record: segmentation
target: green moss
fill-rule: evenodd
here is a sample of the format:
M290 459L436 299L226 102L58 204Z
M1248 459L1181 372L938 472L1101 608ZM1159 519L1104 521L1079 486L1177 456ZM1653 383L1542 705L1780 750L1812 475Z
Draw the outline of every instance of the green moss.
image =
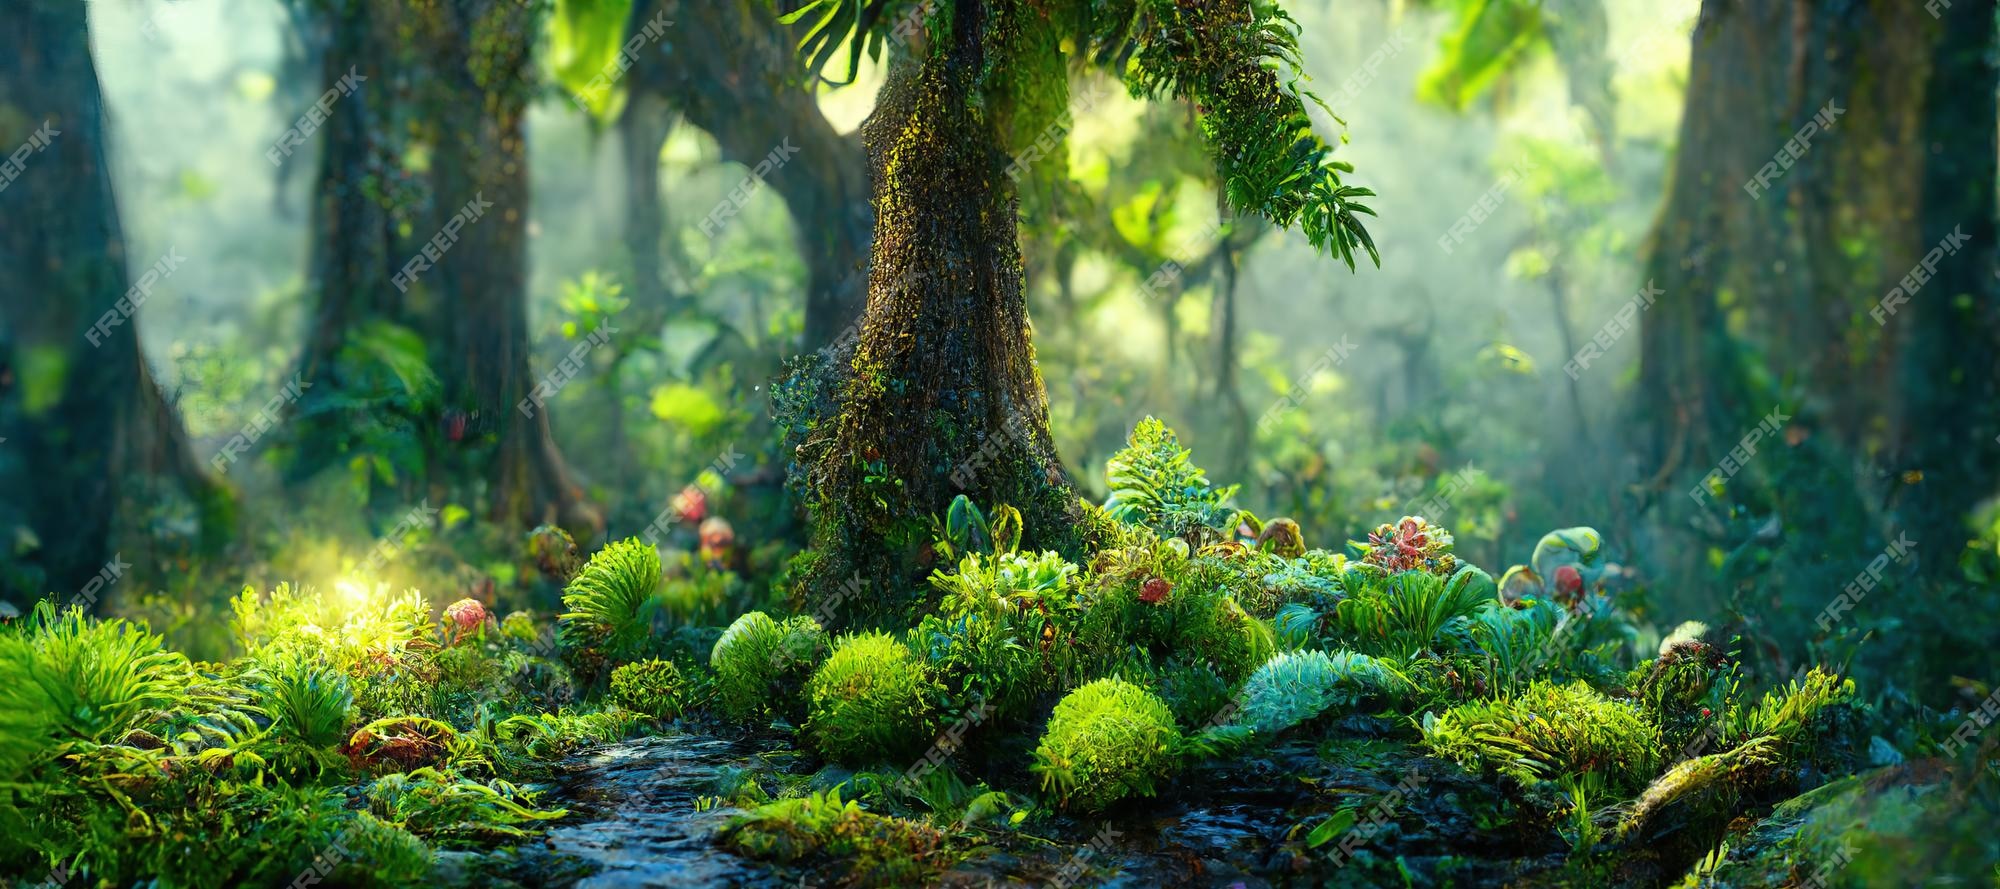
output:
M1101 679L1076 689L1059 702L1034 754L1033 771L1041 776L1043 789L1055 791L1065 809L1093 813L1131 796L1153 796L1158 783L1171 773L1181 738L1170 709L1153 694L1138 686L1120 679Z
M943 856L943 837L936 831L912 821L865 812L855 801L842 801L838 788L821 793L773 801L760 805L730 822L719 835L724 844L748 856L786 863L828 859L846 864L844 884L871 886L899 886L928 884L948 861Z
M611 675L609 688L611 699L621 707L652 717L670 719L679 715L683 707L687 684L676 664L666 660L652 659L619 666Z
M895 758L921 750L934 736L933 711L941 690L921 662L904 644L881 632L840 639L830 656L812 676L806 687L808 715L803 734L815 748L830 760L848 763L863 763Z

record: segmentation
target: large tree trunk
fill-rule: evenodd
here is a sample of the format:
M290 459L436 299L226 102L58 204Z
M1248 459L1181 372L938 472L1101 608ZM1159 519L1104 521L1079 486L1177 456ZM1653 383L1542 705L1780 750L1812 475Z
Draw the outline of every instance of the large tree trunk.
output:
M633 4L627 39L643 39L648 24L662 18L672 22L657 47L642 47L628 75L632 99L626 107L627 136L664 140L666 129L643 123L657 113L656 98L714 137L727 159L754 168L775 151L796 151L766 182L786 201L808 271L804 347L818 349L840 338L860 314L867 287L864 265L874 225L863 156L859 142L834 130L821 113L815 96L800 80L793 46L767 3L756 0L655 0ZM632 240L638 275L658 277L658 186L635 180ZM659 141L627 145L635 160L658 157Z
M540 26L540 4L531 0L449 0L421 16L418 40L426 59L428 120L433 121L429 225L422 231L447 232L458 218L457 240L422 280L436 300L420 323L442 385L444 406L440 419L449 443L436 457L446 479L485 483L487 514L496 521L559 523L575 532L596 534L605 522L569 472L550 432L546 405L521 406L535 389L527 315L528 160L522 122L535 84L533 52Z
M807 468L822 593L855 575L877 586L871 601L834 603L835 623L894 612L927 569L929 522L962 493L981 505L1008 503L1023 512L1027 547L1059 549L1076 558L1083 549L1080 508L1049 434L1046 399L1035 364L1024 293L1015 200L997 130L979 104L989 10L984 2L956 3L949 36L919 61L899 59L864 131L875 180L876 236L868 305L848 378L840 384L837 413L800 450Z
M1896 388L1892 475L1899 487L1895 506L1901 526L1920 542L1922 567L1933 580L1953 574L1972 533L1966 523L1971 510L2000 486L2000 304L1995 284L1996 143L1994 2L1959 1L1943 11L1930 86L1924 101L1921 141L1924 150L1918 248L1925 251L1964 239L1959 252L1936 263L1936 274L1902 305L1892 307L1893 294L1875 309L1886 325L1904 336Z
M0 279L8 287L0 304L0 474L0 501L20 512L0 519L24 526L40 543L24 553L13 528L5 528L9 567L0 571L0 591L19 602L52 592L94 608L103 604L101 577L115 578L158 560L149 535L133 536L142 551L121 548L112 541L119 506L125 496L152 496L151 481L166 481L193 500L200 516L205 550L217 548L230 525L234 499L194 459L178 417L160 396L141 353L131 301L151 292L152 280L130 292L126 252L108 165L108 122L92 57L84 4L58 0L24 0L0 7L0 32L11 39L0 50L0 149L11 162L0 203Z

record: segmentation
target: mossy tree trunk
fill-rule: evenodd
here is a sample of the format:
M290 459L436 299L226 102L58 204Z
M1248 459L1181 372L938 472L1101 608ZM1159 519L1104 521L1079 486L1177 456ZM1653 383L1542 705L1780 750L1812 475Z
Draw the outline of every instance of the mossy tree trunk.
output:
M460 484L484 483L487 513L495 521L558 523L583 537L601 531L605 522L571 474L551 434L546 405L523 412L519 404L533 392L539 374L533 373L527 312L527 248L530 192L526 137L522 123L536 86L533 52L541 26L541 4L533 0L447 0L419 18L417 42L424 52L428 79L424 120L431 122L430 197L427 232L444 231L464 208L481 205L457 231L458 240L424 280L436 297L419 328L430 348L445 400L439 423L449 431L448 444L433 455L433 473Z
M1035 363L1024 292L1016 204L1000 129L981 109L982 76L988 69L988 28L996 9L980 0L961 0L950 9L948 30L920 59L899 59L863 132L875 180L876 231L868 303L849 374L836 395L838 412L803 445L823 590L835 590L852 574L874 585L871 601L837 603L837 618L894 613L929 571L929 521L961 493L983 506L1005 502L1023 511L1027 546L1081 555L1081 510L1049 434L1045 393Z
M1939 21L1931 84L1922 107L1923 172L1918 244L1926 250L1962 236L1965 247L1937 264L1937 273L1893 315L1882 309L1887 325L1904 336L1897 374L1891 473L1898 487L1894 503L1900 522L1920 544L1922 565L1931 578L1952 575L1971 535L1966 519L1978 502L1994 495L2000 475L2000 317L2000 296L1995 287L1996 143L1993 1L1952 3Z
M234 496L207 472L193 454L179 419L153 382L136 334L136 315L118 307L130 288L127 252L109 168L109 124L90 48L86 5L65 0L21 0L0 9L0 152L20 161L0 196L0 275L9 290L0 299L0 439L0 521L24 526L39 543L24 550L15 528L4 528L7 568L0 571L0 591L22 603L50 592L101 609L104 597L77 598L115 559L143 572L170 555L147 546L152 534L131 535L144 553L113 542L120 505L129 497L156 495L150 483L163 481L193 501L201 524L201 548L212 552L225 541L233 521ZM101 325L110 312L122 323Z
M865 263L874 225L862 146L854 137L838 133L819 110L816 97L802 82L793 45L768 4L759 0L655 0L634 3L626 37L641 37L648 24L662 17L672 22L657 46L642 46L627 77L632 95L621 122L633 166L656 161L668 128L658 125L663 106L713 136L727 159L753 169L775 150L797 149L784 166L765 181L787 203L808 273L803 346L812 350L834 342L857 320L866 297ZM658 250L662 217L655 173L634 179L628 234L642 295L660 275ZM695 207L695 222L708 209Z

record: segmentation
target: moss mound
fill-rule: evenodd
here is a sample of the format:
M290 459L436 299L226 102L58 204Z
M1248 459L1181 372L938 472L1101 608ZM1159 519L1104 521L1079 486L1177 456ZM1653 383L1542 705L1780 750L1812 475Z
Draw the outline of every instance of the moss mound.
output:
M1058 703L1034 756L1032 770L1042 776L1043 788L1057 791L1065 808L1085 812L1099 811L1129 796L1153 796L1156 782L1168 776L1181 738L1169 708L1160 699L1137 685L1118 679L1101 679L1076 689Z
M800 714L801 693L807 677L828 651L828 635L812 617L796 616L779 623L759 610L742 615L726 629L711 650L710 663L715 672L717 704L723 715L731 720L744 721L776 715L797 718Z
M687 683L678 666L671 661L652 659L620 666L611 674L609 692L614 702L626 709L652 717L670 719L679 715L683 707Z
M808 712L804 733L811 744L828 759L851 763L895 758L916 752L933 736L933 706L942 689L928 675L921 661L902 643L880 632L842 638L824 664L814 673L806 687Z

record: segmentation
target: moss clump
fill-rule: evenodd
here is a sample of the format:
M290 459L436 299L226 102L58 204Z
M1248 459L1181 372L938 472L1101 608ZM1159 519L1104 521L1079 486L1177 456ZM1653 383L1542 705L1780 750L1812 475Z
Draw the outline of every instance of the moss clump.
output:
M1058 703L1034 755L1033 771L1041 775L1044 790L1056 790L1065 809L1094 813L1132 795L1152 796L1157 782L1170 774L1181 737L1169 708L1150 692L1122 679L1101 679L1078 688Z
M906 645L881 632L843 638L806 685L808 712L804 735L828 759L844 762L868 762L910 753L931 739L933 705L942 690Z
M1469 703L1449 709L1443 715L1427 714L1423 722L1424 742L1434 753L1473 768L1488 768L1526 783L1595 774L1615 791L1630 793L1642 789L1658 768L1661 743L1658 730L1644 719L1637 707L1607 699L1582 682L1559 685L1541 679L1514 696L1495 701Z
M823 858L848 862L848 883L871 886L920 885L934 879L935 873L945 862L938 859L944 840L936 830L912 821L866 812L855 802L841 800L838 788L822 793L774 801L758 806L726 825L720 837L725 844L748 856L787 863Z
M715 671L717 705L725 717L738 721L773 715L798 718L804 682L828 650L828 635L811 616L795 616L778 623L760 610L744 614L728 627L711 650L710 665Z
M656 718L670 719L682 712L687 684L678 666L671 661L652 659L619 666L610 677L610 697L621 707Z

